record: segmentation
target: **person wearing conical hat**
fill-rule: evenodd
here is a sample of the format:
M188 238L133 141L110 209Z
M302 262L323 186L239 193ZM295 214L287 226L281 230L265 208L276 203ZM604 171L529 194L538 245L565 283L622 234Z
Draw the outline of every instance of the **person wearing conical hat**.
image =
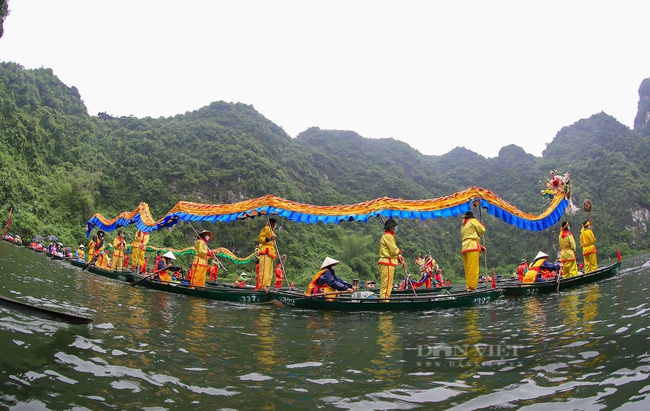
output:
M306 295L323 294L334 294L337 292L347 292L351 293L357 290L352 284L345 281L336 275L334 267L340 263L339 261L329 257L326 257L321 265L320 269L314 276L311 281L305 294Z
M567 220L561 224L561 231L559 237L559 244L561 249L560 254L560 261L563 265L563 271L562 276L565 278L570 278L577 275L578 271L575 254L576 248L576 244L573 236L570 231L570 226Z
M524 283L542 282L547 280L543 278L543 272L553 272L558 273L561 268L559 264L555 264L548 261L548 255L540 250L528 269L525 275L521 281Z
M582 229L581 227L580 243L583 250L584 266L584 273L587 273L598 270L597 254L597 250L595 246L596 239L591 226L590 221L586 220L583 224Z
M208 264L207 260L209 251L207 243L213 238L213 233L209 231L205 230L198 234L199 237L194 244L195 257L192 263L191 273L191 285L196 286L203 287L205 286L206 274L208 268Z
M146 253L146 246L149 241L150 234L139 230L136 232L134 241L132 245L131 268L135 272L138 268L142 274L147 269L143 269L145 255Z
M404 260L401 249L397 247L395 239L395 234L398 230L398 225L393 219L385 220L384 227L384 233L380 239L379 254L379 260L378 262L381 280L380 294L380 298L390 298L393 288L395 273L395 268L399 263L404 267Z
M173 278L167 271L172 271L177 272L182 268L172 264L176 259L174 255L171 251L166 252L168 253L163 254L155 269L160 271L156 274L158 278L161 282L173 282Z
M476 219L471 211L464 212L463 220L460 232L461 238L461 253L464 267L466 282L466 291L475 291L477 287L480 268L479 261L479 257L481 252L485 251L485 247L480 244L480 238L484 235L486 230L484 225L477 219Z
M114 250L112 258L112 262L111 266L113 270L119 271L123 271L123 263L126 250L126 243L124 239L124 231L120 230L115 238L113 242L113 248Z
M75 254L76 260L77 262L86 263L85 256L85 252L84 248L85 248L83 244L80 244Z
M104 269L108 268L108 258L105 251L105 237L106 233L102 230L98 230L96 238L94 245L94 255L97 256L95 263L96 266L100 268L104 268Z
M276 220L273 218L269 218L267 224L262 228L258 237L258 243L261 245L258 252L259 259L260 285L260 290L269 290L273 277L274 261L277 257L277 253L275 245L276 236L275 234Z

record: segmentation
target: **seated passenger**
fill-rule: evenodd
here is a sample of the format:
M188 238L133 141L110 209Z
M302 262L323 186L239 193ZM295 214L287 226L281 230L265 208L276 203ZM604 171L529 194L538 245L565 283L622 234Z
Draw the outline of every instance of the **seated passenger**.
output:
M80 244L76 252L76 260L77 262L86 263L85 256L85 248L83 244Z
M338 277L335 273L334 266L338 265L341 262L326 256L321 266L320 271L314 276L309 285L305 295L326 294L340 292L346 292L351 293L357 290L352 284L345 281Z
M547 254L540 251L535 258L532 263L523 279L523 283L543 282L548 281L543 278L543 271L554 272L559 272L560 268L560 264L554 264L547 261L549 256Z
M365 286L367 289L374 290L376 288L375 283L374 281L366 281Z
M162 282L173 282L174 279L172 277L167 271L178 272L181 268L172 264L172 262L176 259L174 255L170 250L161 257L158 263L158 267L155 269L159 270L156 275L158 279Z
M241 288L246 288L248 279L248 277L247 273L243 272L242 272L234 282L233 286ZM257 288L254 290L257 291Z
M526 259L522 259L520 264L517 269L517 281L522 282L525 275L529 268L528 264Z

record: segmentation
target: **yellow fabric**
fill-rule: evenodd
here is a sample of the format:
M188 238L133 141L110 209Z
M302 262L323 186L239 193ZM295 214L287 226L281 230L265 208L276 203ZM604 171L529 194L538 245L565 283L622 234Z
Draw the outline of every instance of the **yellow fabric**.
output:
M277 257L275 249L275 242L273 239L273 234L271 228L268 224L262 228L258 237L258 242L261 246L257 254L264 255L269 255L274 259Z
M169 274L166 269L164 272L160 272L158 275L159 280L163 282L172 282L173 280L170 274Z
M273 274L274 264L274 259L268 255L260 255L259 262L260 289L265 290L269 289L274 273Z
M479 261L480 251L472 251L470 252L466 252L462 254L463 263L465 272L466 284L467 290L475 290L478 284L479 270Z
M581 230L580 241L581 246L583 250L584 266L584 272L586 273L598 270L597 255L597 250L595 246L596 238L591 229L585 229L584 226Z
M570 233L563 238L562 232L559 237L559 244L561 249L560 254L560 262L563 263L563 278L569 278L577 275L578 271L577 265L575 260L575 256L576 244L574 238Z
M465 222L461 227L460 233L461 237L461 253L465 253L480 250L480 237L484 235L485 231L485 227L475 218L468 218Z
M382 236L380 240L379 255L379 265L388 265L394 267L398 265L398 259L401 251L396 244L394 235L390 232L386 231Z
M150 235L147 233L138 230L135 235L135 239L132 248L132 256L131 265L134 270L136 267L143 267L146 250L146 246L149 241Z
M393 288L394 279L395 273L395 267L388 265L379 265L379 268L381 279L380 298L390 298Z
M256 214L249 211L263 207L276 207L286 210L315 215L329 216L333 215L342 216L353 214L366 214L387 209L401 211L435 211L470 202L475 199L482 199L498 207L515 216L532 221L542 220L552 213L563 199L565 194L557 193L546 210L538 215L534 215L520 211L488 190L477 187L471 187L463 191L447 196L433 199L415 200L392 199L387 197L383 197L352 205L319 206L299 203L269 195L232 204L207 204L179 201L166 215L174 213L187 213L200 216L209 216L217 214L245 213L249 215ZM165 217L158 220L154 220L146 203L140 203L136 209L130 212L123 212L113 219L108 219L98 213L94 215L101 223L107 226L112 225L122 218L130 220L138 214L142 223L150 228L162 223Z
M534 261L532 265L529 268L526 274L523 279L522 283L531 283L535 282L541 266L548 259L544 258L538 258L540 259Z
M85 253L83 249L79 249L77 250L78 254L78 257L80 260L84 260L85 258Z
M195 256L192 265L193 275L192 273L191 285L203 287L205 284L206 274L208 266L207 262L208 248L204 240L200 238L196 240L194 247L195 251Z

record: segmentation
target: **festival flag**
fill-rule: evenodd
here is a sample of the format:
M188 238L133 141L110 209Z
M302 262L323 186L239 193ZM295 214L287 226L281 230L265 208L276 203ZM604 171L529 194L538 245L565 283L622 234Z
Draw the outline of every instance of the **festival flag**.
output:
M5 229L4 235L6 235L10 228L12 214L13 210L13 206L11 206L9 213L8 219L6 224Z

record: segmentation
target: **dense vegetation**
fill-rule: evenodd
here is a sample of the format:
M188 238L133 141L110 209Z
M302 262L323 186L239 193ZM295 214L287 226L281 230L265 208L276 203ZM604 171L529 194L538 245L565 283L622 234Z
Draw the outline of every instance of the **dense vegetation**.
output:
M592 213L601 259L614 256L617 247L625 254L648 249L647 222L650 217L650 179L648 110L649 80L642 82L638 113L634 131L603 112L561 129L539 159L514 145L501 148L498 157L488 159L461 147L441 156L426 156L404 143L391 139L366 139L353 132L308 129L292 140L283 130L248 105L216 102L195 111L166 118L111 117L105 113L89 116L76 88L66 86L48 69L27 70L15 63L0 63L0 216L6 216L12 204L15 210L11 230L24 236L55 234L69 246L85 242L85 223L96 211L111 218L146 201L157 219L180 200L214 203L229 203L270 194L309 204L351 204L383 196L412 199L440 197L473 186L485 187L524 211L536 214L548 207L548 201L539 194L551 169L572 173L574 202L579 208L586 197L595 205ZM343 261L340 271L345 277L377 278L377 244L382 231L382 222L306 225L279 220L278 249L288 255L288 279L304 285L327 255ZM459 218L427 221L400 221L399 244L411 262L419 252L432 252L447 275L460 282L462 264L459 253ZM504 273L512 270L521 258L532 258L540 249L551 253L557 249L557 228L536 234L519 230L482 213L487 226L488 266ZM255 219L203 227L217 233L211 245L225 247L239 255L247 255L254 250L257 234L266 221ZM193 243L193 230L185 223L153 234L151 244L182 249ZM586 214L582 211L570 217L576 237ZM239 267L227 262L228 279L241 270L252 271L252 266ZM134 227L127 228L127 237L133 238Z

